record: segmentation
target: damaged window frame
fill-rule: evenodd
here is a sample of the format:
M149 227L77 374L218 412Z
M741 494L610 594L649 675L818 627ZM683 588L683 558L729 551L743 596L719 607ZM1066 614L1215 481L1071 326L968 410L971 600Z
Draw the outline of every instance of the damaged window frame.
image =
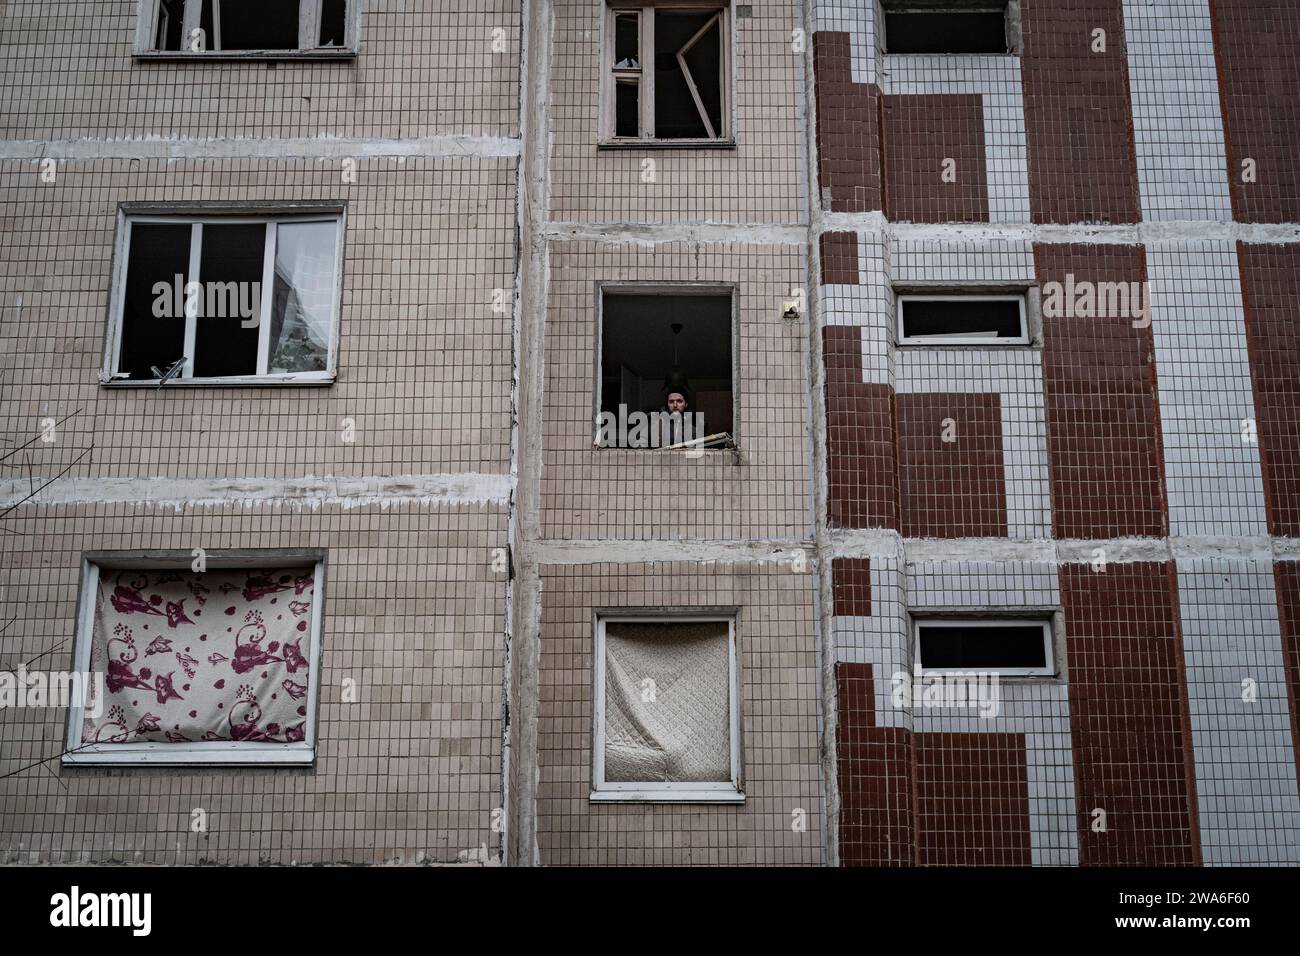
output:
M313 564L316 600L312 600L304 740L287 744L246 741L193 741L175 744L153 741L112 744L81 744L85 708L82 701L74 701L68 710L62 765L109 766L301 766L314 764L319 716L319 692L327 558L323 549L232 549L205 553L207 570L251 570L282 567L292 563ZM76 630L74 635L73 670L82 674L89 673L100 571L149 570L192 571L193 556L190 551L89 551L82 558Z
M100 384L117 388L297 385L330 385L337 378L346 224L346 203L337 202L311 202L275 205L214 202L190 206L147 202L120 204L110 300ZM203 225L265 225L266 229L258 317L258 372L236 375L194 376L196 330L199 318L186 306L183 355L184 364L170 374L163 368L164 378L128 378L122 370L122 345L132 225L154 224L192 227L185 282L203 282L200 267ZM327 221L335 226L333 289L325 369L276 373L267 372L274 299L274 274L278 225Z
M881 14L878 38L880 52L888 56L938 56L942 57L965 56L1020 56L1023 42L1020 15L1020 0L881 0L879 8ZM888 34L888 22L890 15L923 14L938 14L943 13L961 14L980 13L999 13L1003 16L1005 49L998 51L970 52L933 51L923 52L896 52L890 49Z
M717 612L692 610L679 613L629 613L625 608L596 611L594 626L593 693L592 733L593 749L591 802L692 803L714 803L741 804L745 802L743 762L740 664L738 654L737 627L738 612L735 608ZM730 697L728 710L731 769L731 780L725 781L656 782L614 782L604 780L605 724L605 644L606 625L610 623L658 624L723 623L728 624L728 676Z
M731 1L710 3L705 0L605 0L602 22L600 96L598 148L735 148L732 89L735 83L732 51L735 45L733 8ZM714 137L670 138L657 137L655 132L654 24L656 12L675 14L714 13L719 17L720 129L714 131ZM633 68L615 67L616 37L616 19L620 16L636 16L638 23L639 66ZM638 87L639 131L636 137L617 135L617 86L621 83L635 83ZM712 125L688 70L687 81L697 109L707 128ZM707 24L692 42L705 32Z
M181 32L181 50L170 50L159 48L159 36L166 14L163 0L139 0L134 56L140 60L253 59L265 60L286 59L347 59L356 57L359 49L361 20L361 0L347 0L344 16L345 42L340 46L322 46L319 41L322 12L327 0L299 0L298 47L291 49L257 49L223 50L219 48L220 36L219 0L213 0L213 37L203 37L203 50L190 49L191 41L199 27L203 0L180 0L184 11Z
M598 450L630 452L675 452L697 456L738 453L740 446L741 413L739 367L739 287L737 283L683 281L661 282L616 282L595 283L594 385L592 407L593 445ZM691 448L668 448L662 447L628 448L600 443L600 423L602 411L604 326L606 295L635 295L652 297L671 296L727 296L730 301L731 383L732 428L725 443Z
M948 286L942 288L928 289L920 287L896 288L894 292L895 302L895 328L896 344L900 346L974 346L994 348L1023 348L1034 345L1038 337L1035 330L1037 313L1028 290L1024 287L1010 288L955 288ZM1018 305L1020 334L1014 337L993 337L970 334L956 334L937 336L905 335L904 315L905 305L908 301L925 302L938 302L942 301L963 302L1015 301Z
M1002 678L1057 679L1062 672L1056 654L1058 622L1057 613L1027 608L1023 614L1003 612L1000 616L979 616L941 615L917 611L911 612L914 669L917 676L964 674L975 672L996 673ZM992 666L926 667L922 653L921 628L966 627L984 628L1007 627L1025 627L1030 625L1038 626L1042 629L1045 665L1038 667L996 667Z

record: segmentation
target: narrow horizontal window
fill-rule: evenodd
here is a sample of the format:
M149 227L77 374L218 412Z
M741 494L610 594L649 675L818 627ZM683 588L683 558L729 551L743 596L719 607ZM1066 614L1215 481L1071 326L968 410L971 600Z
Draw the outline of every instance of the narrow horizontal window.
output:
M332 49L343 50L349 47L349 0L142 0L146 11L152 11L154 19L151 44L145 52L168 52L189 55L232 53L267 53L290 54Z
M607 141L701 143L729 140L729 54L728 7L686 8L646 4L635 9L606 9L604 58L607 65L603 75L602 140Z
M74 655L85 694L71 704L66 762L127 764L242 763L299 763L312 761L319 664L323 562L317 559L268 558L266 565L216 566L195 572L187 556L174 566L152 562L147 566L88 560L84 565L82 603Z
M1056 672L1051 645L1051 622L1044 620L929 619L916 621L917 671L974 671L995 672L1005 676L1031 675L1050 676Z
M1004 345L1027 344L1029 340L1025 316L1024 295L913 295L903 294L898 296L899 344L991 344Z
M132 216L127 218L123 252L125 266L110 338L109 380L118 383L198 384L209 383L326 381L332 374L338 312L341 215L332 213L321 216L192 218L181 216Z
M603 447L694 450L735 444L731 292L606 291L602 294L600 358L596 443Z
M734 621L727 618L646 618L601 618L597 631L597 695L594 799L710 801L741 800L739 757L740 735Z
M949 9L934 9L935 4L896 2L885 4L885 50L892 54L1005 54L1010 52L1007 35L1007 12L1005 4L985 3L980 5L983 9L950 9L963 5L959 2L945 4Z

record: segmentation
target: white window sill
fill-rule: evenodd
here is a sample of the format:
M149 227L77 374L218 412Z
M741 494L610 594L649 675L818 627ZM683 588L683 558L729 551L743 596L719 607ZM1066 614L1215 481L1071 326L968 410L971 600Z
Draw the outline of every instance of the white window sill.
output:
M336 376L331 373L311 373L306 375L296 374L257 376L225 376L187 379L175 378L168 380L161 388L229 387L236 386L255 387L278 386L329 386L335 382ZM160 387L158 379L101 379L101 385L112 388Z
M250 50L228 51L138 51L133 54L136 61L159 61L168 62L191 61L235 61L280 60L284 61L303 60L352 60L358 56L357 50L349 48L322 48L306 50Z
M314 762L314 745L210 742L179 744L148 742L149 743L92 745L63 754L62 765L106 766L304 766Z
M743 804L746 798L744 793L736 790L702 790L688 789L678 790L644 789L642 790L597 790L590 793L589 800L593 803L603 802L670 803L710 803Z
M736 142L733 137L725 139L615 139L600 141L597 145L598 150L609 150L632 149L640 150L651 149L715 149L732 150L736 149Z

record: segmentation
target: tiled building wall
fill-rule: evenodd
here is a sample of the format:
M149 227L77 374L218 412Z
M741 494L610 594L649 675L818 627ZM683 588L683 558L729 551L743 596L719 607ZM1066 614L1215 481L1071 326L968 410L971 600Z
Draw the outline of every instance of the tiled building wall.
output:
M8 386L0 397L0 427L10 434L33 432L41 419L78 413L61 427L64 442L81 448L93 442L97 450L67 477L275 478L508 472L512 324L508 313L494 308L494 290L513 286L514 161L509 159L384 159L360 160L355 183L344 183L338 162L303 160L62 162L52 183L42 182L37 162L13 160L0 163L0 204L9 227L0 236L0 289L6 314L3 357ZM337 377L332 387L275 388L106 388L100 385L120 203L141 201L194 202L213 199L259 203L323 200L347 203ZM343 440L343 419L352 419L351 441ZM57 343L59 363L47 362L52 342Z
M807 539L810 535L808 508L810 449L808 445L804 326L782 317L782 301L804 276L804 249L793 246L671 242L654 247L593 242L551 243L544 404L543 534L549 539ZM719 283L718 290L734 295L736 449L708 449L699 458L652 449L594 448L599 283L675 283Z
M734 564L673 562L660 564L630 563L546 565L543 572L540 681L538 843L542 865L817 865L823 862L818 717L820 686L813 601L816 579L788 562ZM593 625L597 611L656 611L673 607L738 609L736 628L740 670L745 802L741 805L637 804L592 803L592 743Z
M505 575L492 570L492 550L506 541L506 512L502 503L453 506L408 502L400 505L308 508L280 503L161 508L140 504L30 506L5 518L0 547L0 589L7 664L45 658L31 667L70 667L82 554L87 550L317 548L327 551L316 762L300 769L60 767L67 720L65 708L7 710L1 723L0 862L244 863L436 863L498 856L500 840L493 811L501 806L502 651ZM194 810L205 810L206 833L192 830Z
M551 219L562 222L723 223L794 222L806 217L807 197L799 167L802 136L803 52L792 44L792 30L801 24L799 5L789 0L761 0L734 8L731 20L734 131L735 147L681 149L639 148L598 149L599 72L602 67L603 3L584 0L557 0L553 5L554 26L549 119L552 142L549 183Z
M504 137L517 135L520 17L518 0L485 0L470 7L448 0L411 4L395 0L365 0L361 29L361 54L353 60L284 62L184 62L132 61L139 0L14 0L6 5L0 85L6 92L0 107L0 136L13 140L162 137L167 138L265 138L330 137L407 139L445 134Z
M158 62L132 58L137 1L24 3L0 10L0 433L3 439L0 563L0 667L70 667L82 555L87 551L312 548L327 554L316 761L301 769L62 767L67 710L6 710L0 721L0 860L8 862L289 863L443 863L501 858L507 578L512 412L512 291L515 281L520 59L520 5L365 3L360 54L348 60ZM100 386L120 202L323 201L346 203L337 380L328 386L111 388ZM207 833L191 829L195 809L206 810ZM45 419L59 421L51 441L39 440ZM355 681L356 703L343 699L346 678Z
M840 863L844 865L994 860L1040 864L1282 863L1300 860L1292 769L1296 766L1286 561L1275 582L1260 558L1291 549L1284 518L1293 445L1288 320L1294 297L1291 230L1238 234L1238 222L1295 222L1285 203L1296 163L1276 153L1289 132L1260 137L1280 117L1250 122L1271 192L1241 180L1232 124L1265 111L1266 91L1294 83L1279 65L1295 54L1296 10L1243 11L1208 0L1019 2L1019 56L888 55L879 5L817 4L814 41L821 224L817 242L827 458L826 534L839 569L854 567L850 592L836 586L831 621L836 667ZM1061 657L1058 680L1013 682L1000 718L896 707L891 676L912 668L911 613L1053 611ZM894 291L929 287L1027 288L1031 345L1008 348L897 345ZM1047 287L1133 282L1143 295L1127 313L1047 300ZM974 149L984 162L974 206L959 174ZM967 421L985 444L965 449L934 434L943 420L958 437ZM970 96L984 123L957 122L951 110ZM992 441L975 408L998 407L999 441ZM872 181L880 161L881 198L874 204L850 189ZM1028 599L1016 589L1037 574L1052 580ZM940 155L957 159L955 182L939 178ZM921 159L907 151L913 128L924 134ZM876 141L860 124L878 106ZM1024 752L1027 776L1005 758ZM1028 815L1021 814L1021 780L1028 783ZM867 158L853 165L845 142Z

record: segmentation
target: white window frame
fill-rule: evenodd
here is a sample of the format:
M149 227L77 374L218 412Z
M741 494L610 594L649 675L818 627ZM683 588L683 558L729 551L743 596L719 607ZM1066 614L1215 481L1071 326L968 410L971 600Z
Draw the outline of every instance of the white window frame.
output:
M317 730L326 558L321 551L298 552L277 550L270 552L208 552L206 558L208 570L275 568L297 563L313 563L315 598L312 602L306 723L304 741L288 743L205 741L174 743L153 741L113 744L83 744L84 703L75 701L69 706L65 751L60 760L66 765L161 766L200 765L308 765L314 762ZM190 570L190 552L170 553L149 557L92 552L83 557L72 669L81 674L89 673L100 570L150 570L167 569Z
M1053 644L1053 625L1051 620L1034 617L1003 617L999 618L971 617L919 617L913 616L913 653L917 675L968 674L974 671L996 673L1001 677L1038 677L1053 678L1058 676ZM931 668L925 666L921 645L921 628L964 627L986 628L1012 626L1023 627L1029 625L1040 625L1043 634L1045 666L1035 668L1013 667L976 667Z
M187 307L183 355L187 360L179 375L167 381L166 387L230 385L295 385L330 384L336 379L341 307L346 209L333 207L317 212L274 212L222 215L120 210L113 284L101 383L118 387L158 386L159 379L129 379L121 371L121 347L132 224L191 225L190 251L185 281L203 281L200 272L203 225L258 224L267 225L259 311L258 371L251 374L199 377L193 375L197 314ZM335 223L335 286L331 308L329 343L325 370L272 374L268 370L274 285L274 264L276 249L276 228L280 223L327 222Z
M639 0L606 0L601 29L601 52L599 146L634 146L689 147L734 145L733 87L735 81L732 52L735 42L731 2L666 2L652 3ZM654 27L656 10L674 13L717 13L720 17L720 112L723 129L715 131L715 136L699 138L657 138L655 134L654 83ZM616 45L616 15L636 15L638 19L639 70L619 70L614 68ZM618 136L616 86L620 79L638 82L639 89L640 132L636 137ZM687 70L687 79L697 108L705 119L706 127L712 125ZM699 33L686 47L698 40Z
M595 624L593 679L593 772L590 802L739 803L745 802L743 779L739 664L737 650L736 615L703 615L628 614L598 614ZM728 626L728 654L731 779L726 781L682 782L612 782L604 780L605 723L605 636L607 623L636 623L657 625L725 622Z
M319 46L320 13L325 0L299 0L299 46L291 50L220 50L220 0L213 0L213 37L204 38L206 47L202 52L188 49L188 39L199 26L201 14L201 0L185 0L181 50L162 50L157 47L157 37L161 14L161 0L140 0L135 49L135 55L139 57L196 59L201 58L312 58L355 57L359 45L361 0L348 0L345 15L345 41L342 47Z
M1026 306L1026 295L1022 293L952 294L900 293L896 295L896 332L898 345L980 345L994 347L1028 346L1031 342ZM905 303L910 301L968 301L973 302L1014 301L1018 304L1019 320L1021 332L1019 336L1002 338L974 335L908 336L904 334L904 319Z
M877 8L880 12L880 49L884 55L892 57L908 57L933 56L946 57L977 56L1019 56L1021 52L1021 32L1019 9L1019 0L1007 0L1000 8L997 2L983 3L954 2L950 5L933 3L891 4ZM975 53L896 53L889 50L886 14L895 13L1002 13L1006 50L1001 52Z

